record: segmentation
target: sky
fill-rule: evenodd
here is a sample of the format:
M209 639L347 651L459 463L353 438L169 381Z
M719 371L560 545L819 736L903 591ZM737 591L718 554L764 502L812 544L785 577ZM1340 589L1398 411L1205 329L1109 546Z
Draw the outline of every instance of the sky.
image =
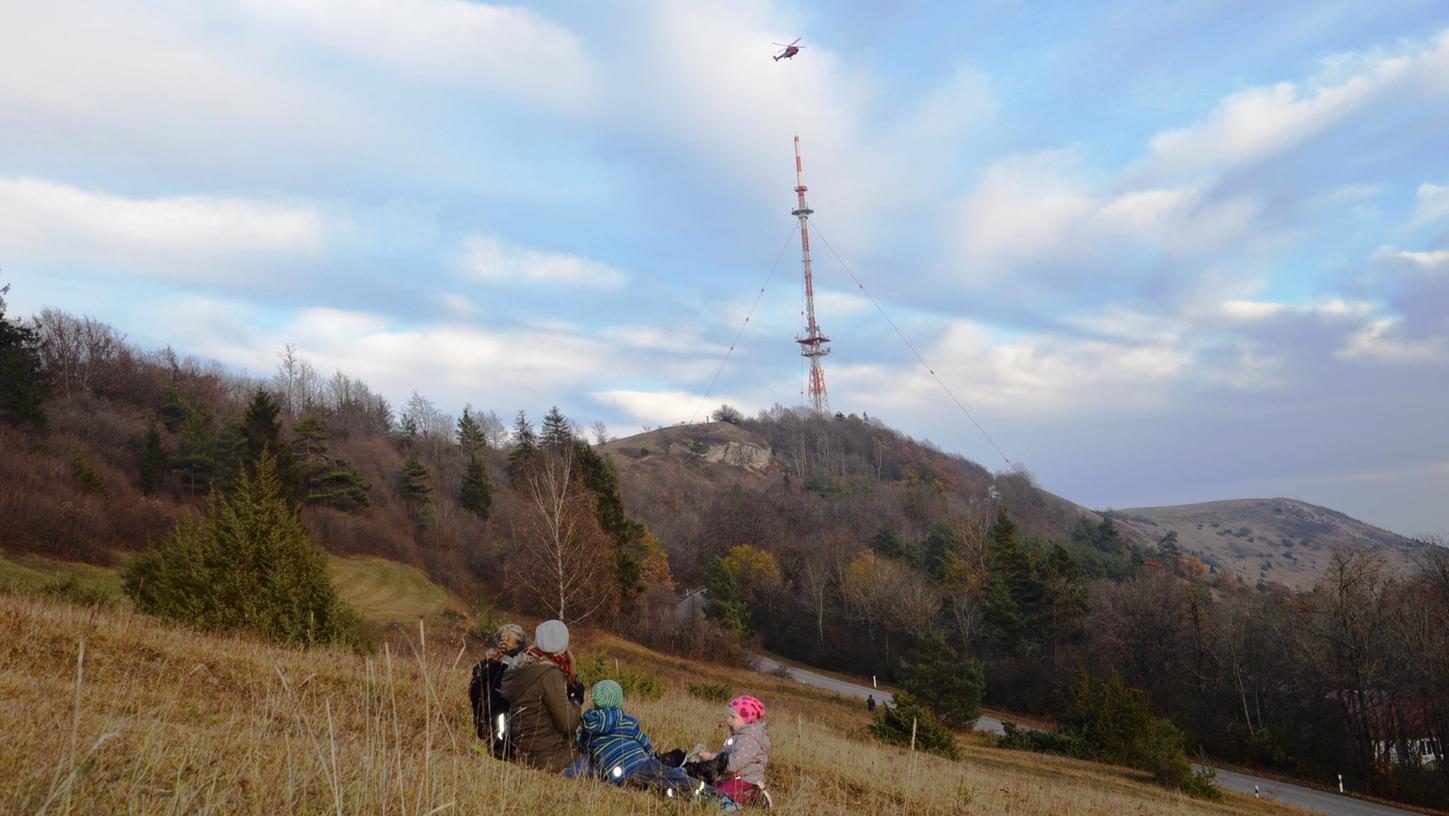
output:
M1282 495L1321 504L1406 535L1449 534L1449 12L1441 0L1262 2L670 2L491 4L461 0L248 0L0 2L0 282L11 283L11 316L53 307L106 320L143 348L170 347L256 375L270 374L287 343L320 371L345 370L400 404L415 390L455 415L466 403L507 416L557 406L583 426L601 419L615 436L702 417L723 401L747 411L802 404L803 368L796 343L802 297L791 137L800 135L813 218L818 320L834 342L824 367L832 410L868 415L995 469L1024 465L1043 487L1094 509ZM989 442L915 357L893 323L990 437ZM803 37L796 59L773 62L773 43ZM733 337L741 339L706 396Z

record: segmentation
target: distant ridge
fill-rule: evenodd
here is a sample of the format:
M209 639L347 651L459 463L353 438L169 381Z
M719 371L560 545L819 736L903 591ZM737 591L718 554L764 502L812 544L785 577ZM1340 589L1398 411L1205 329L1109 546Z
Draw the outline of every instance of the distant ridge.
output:
M1250 585L1261 580L1299 589L1309 588L1322 574L1334 548L1359 549L1380 546L1390 566L1402 571L1423 544L1352 518L1335 510L1292 499L1279 497L1217 501L1173 506L1129 508L1112 511L1107 515L1153 542L1159 541L1170 532L1175 532L1181 553L1197 557L1217 570L1228 569Z

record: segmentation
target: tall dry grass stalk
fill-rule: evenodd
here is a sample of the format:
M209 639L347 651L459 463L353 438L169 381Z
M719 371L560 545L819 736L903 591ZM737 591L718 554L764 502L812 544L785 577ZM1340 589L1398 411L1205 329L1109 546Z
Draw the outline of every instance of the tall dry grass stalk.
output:
M395 814L678 813L681 808L651 795L526 770L476 753L466 698L469 663L422 628L408 641L415 659L398 662L392 641L370 658L337 651L293 651L248 640L199 635L124 611L94 612L50 600L0 595L0 778L0 813L250 814L331 813ZM769 771L771 789L782 814L968 814L1269 813L1270 807L1237 798L1219 806L1196 802L1142 782L1133 772L967 744L967 761L955 763L870 742L864 735L865 713L856 706L758 674L685 664L612 640L608 648L634 667L658 667L672 689L658 702L626 701L661 748L721 742L718 705L690 698L680 678L718 678L766 698L776 730Z

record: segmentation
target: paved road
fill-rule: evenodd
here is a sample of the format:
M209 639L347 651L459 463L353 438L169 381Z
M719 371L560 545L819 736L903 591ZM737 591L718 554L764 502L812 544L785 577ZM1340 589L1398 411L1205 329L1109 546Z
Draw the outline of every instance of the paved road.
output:
M1250 795L1257 791L1262 798L1329 816L1418 816L1413 812L1333 793L1221 769L1217 769L1217 782L1222 788ZM879 702L892 701L892 695L888 692L855 684L803 669L785 666L792 680L808 685L862 700L873 694ZM976 730L997 734L1003 733L1002 720L984 715L977 720ZM758 670L769 673L779 672L783 664L768 657L756 655L753 663Z

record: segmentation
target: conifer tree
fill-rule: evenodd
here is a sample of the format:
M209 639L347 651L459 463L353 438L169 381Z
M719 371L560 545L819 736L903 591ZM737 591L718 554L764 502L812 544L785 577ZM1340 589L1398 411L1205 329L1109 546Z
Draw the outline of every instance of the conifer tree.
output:
M159 549L134 558L126 571L123 588L140 612L155 614L214 631L249 630L289 644L306 645L342 641L361 642L360 623L338 598L326 573L326 555L309 544L307 531L293 506L284 495L270 453L263 453L251 473L241 467L233 495L213 498L206 517L181 522Z
M568 420L561 412L557 406L553 406L543 420L541 431L541 445L546 449L558 451L566 448L574 443L575 439L572 429Z
M210 411L202 407L188 407L181 425L176 462L178 472L185 478L188 489L195 493L207 493L221 481L225 457L221 431L215 425Z
M914 663L902 663L898 672L900 686L933 712L941 721L959 728L970 728L980 713L980 705L984 687L984 677L980 663L975 660L960 658L938 633L930 632L921 642L918 650L919 660Z
M510 481L516 482L523 470L538 450L537 436L524 411L520 410L516 416L512 436L512 449L508 458L507 471Z
M486 446L486 442L480 426L472 416L469 408L465 407L462 415L457 421L457 435L458 443L467 453L471 454Z
M240 436L237 452L244 466L254 469L264 452L269 452L273 459L276 475L285 495L295 502L301 502L302 481L296 460L291 451L281 443L279 415L281 408L272 395L264 389L257 389L240 420L238 429Z
M326 425L320 417L311 415L299 422L294 430L293 450L301 472L303 504L311 506L326 506L346 512L369 505L368 492L370 485L350 462L330 454Z
M5 295L10 290L8 285L0 287L0 421L39 429L45 427L44 401L49 390L50 378L42 366L39 350L39 335L34 329L5 318Z
M489 516L493 499L493 488L488 478L485 465L474 453L469 459L469 463L460 489L459 500L461 506L486 520Z
M574 446L574 467L585 487L594 494L596 515L600 526L613 542L615 553L615 572L622 598L627 599L643 589L642 564L648 553L645 537L647 531L641 523L628 517L624 509L617 471L611 462L587 444L570 439L569 444Z
M400 489L401 495L415 522L421 526L428 526L431 517L430 510L432 488L429 482L430 476L426 467L420 460L416 452L411 452L406 461L400 475Z
M152 496L157 493L168 464L168 458L163 446L159 431L154 422L149 424L143 440L139 472L140 485L143 495Z

